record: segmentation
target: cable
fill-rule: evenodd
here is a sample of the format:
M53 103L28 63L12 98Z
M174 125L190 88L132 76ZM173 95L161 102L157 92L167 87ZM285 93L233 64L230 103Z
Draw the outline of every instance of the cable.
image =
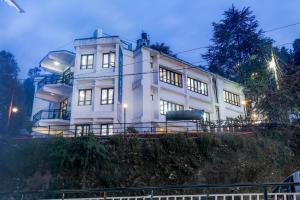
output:
M300 22L296 22L298 23L289 24L284 26L278 27L264 31L263 32L263 33L275 31L287 28L293 26L300 25Z

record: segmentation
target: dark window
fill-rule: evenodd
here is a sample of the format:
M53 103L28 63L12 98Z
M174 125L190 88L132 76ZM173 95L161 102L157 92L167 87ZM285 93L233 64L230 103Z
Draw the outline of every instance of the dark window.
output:
M178 87L182 87L182 75L178 73L168 70L164 68L160 67L159 75L160 77L160 81L174 85Z
M113 52L109 52L111 53L104 53L103 56L103 68L108 68L115 67L115 53Z
M82 106L83 105L91 105L92 97L92 89L82 89L80 90L79 91L79 96L78 105Z
M240 106L240 99L239 95L229 92L225 90L224 91L224 102L228 103L233 105Z
M101 124L101 135L113 135L113 124Z
M201 81L188 77L187 81L189 82L187 82L188 88L189 90L197 93L202 94L207 96L208 94L208 88L207 83L205 83Z
M85 55L82 55L81 58L80 69L91 69L93 68L94 56L93 54L89 54Z
M105 89L101 89L101 104L105 105L106 104L113 104L114 102L114 89L112 88L103 88Z
M173 103L168 101L162 100L160 100L160 114L164 115L169 111L175 111L184 110L184 106L179 104Z
M78 136L82 136L87 135L90 131L90 125L88 124L81 124L79 125L75 125L75 135Z

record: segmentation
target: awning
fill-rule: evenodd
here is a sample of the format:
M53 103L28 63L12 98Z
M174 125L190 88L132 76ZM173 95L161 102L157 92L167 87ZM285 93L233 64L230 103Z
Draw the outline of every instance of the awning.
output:
M74 65L75 59L75 53L66 50L63 50L59 51L52 51L47 54L41 61L39 66L47 71L48 71L61 74L62 73L68 68Z

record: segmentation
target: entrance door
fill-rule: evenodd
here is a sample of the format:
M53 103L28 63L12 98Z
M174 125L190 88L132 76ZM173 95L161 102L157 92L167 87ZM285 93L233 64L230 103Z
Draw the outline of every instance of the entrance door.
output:
M61 102L60 101L60 106L59 115L61 119L66 119L67 117L67 110L68 104L68 100L66 97L66 99Z

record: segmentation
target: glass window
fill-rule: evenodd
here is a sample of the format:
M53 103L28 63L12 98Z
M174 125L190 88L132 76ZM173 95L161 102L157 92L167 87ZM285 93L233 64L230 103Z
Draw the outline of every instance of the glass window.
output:
M239 95L229 92L225 90L223 91L224 97L224 102L228 103L233 105L240 106L240 99Z
M160 114L164 115L169 111L175 111L184 110L184 109L183 105L178 104L163 100L160 100Z
M112 88L104 88L102 89L101 90L101 104L105 105L106 104L113 104L114 102L114 89Z
M94 55L92 54L86 54L88 55L83 55L81 56L81 60L80 69L92 69L93 67Z
M101 124L101 135L113 135L113 124Z
M188 77L188 90L201 94L206 95L207 97L208 93L208 88L207 83L205 83L201 81L197 80L193 78Z
M79 91L79 96L78 105L82 106L83 105L91 105L92 97L92 89L82 89L80 90Z
M109 52L111 53L104 53L103 56L103 68L106 68L115 67L115 53L113 52Z
M160 71L159 78L160 76L160 81L168 83L174 85L178 87L182 87L182 74L181 74L168 70L164 68L160 67L159 73Z
M75 125L75 136L82 136L87 135L90 131L90 125L88 124L82 124L78 125Z
M110 54L110 67L115 67L115 54L116 53L112 52Z

